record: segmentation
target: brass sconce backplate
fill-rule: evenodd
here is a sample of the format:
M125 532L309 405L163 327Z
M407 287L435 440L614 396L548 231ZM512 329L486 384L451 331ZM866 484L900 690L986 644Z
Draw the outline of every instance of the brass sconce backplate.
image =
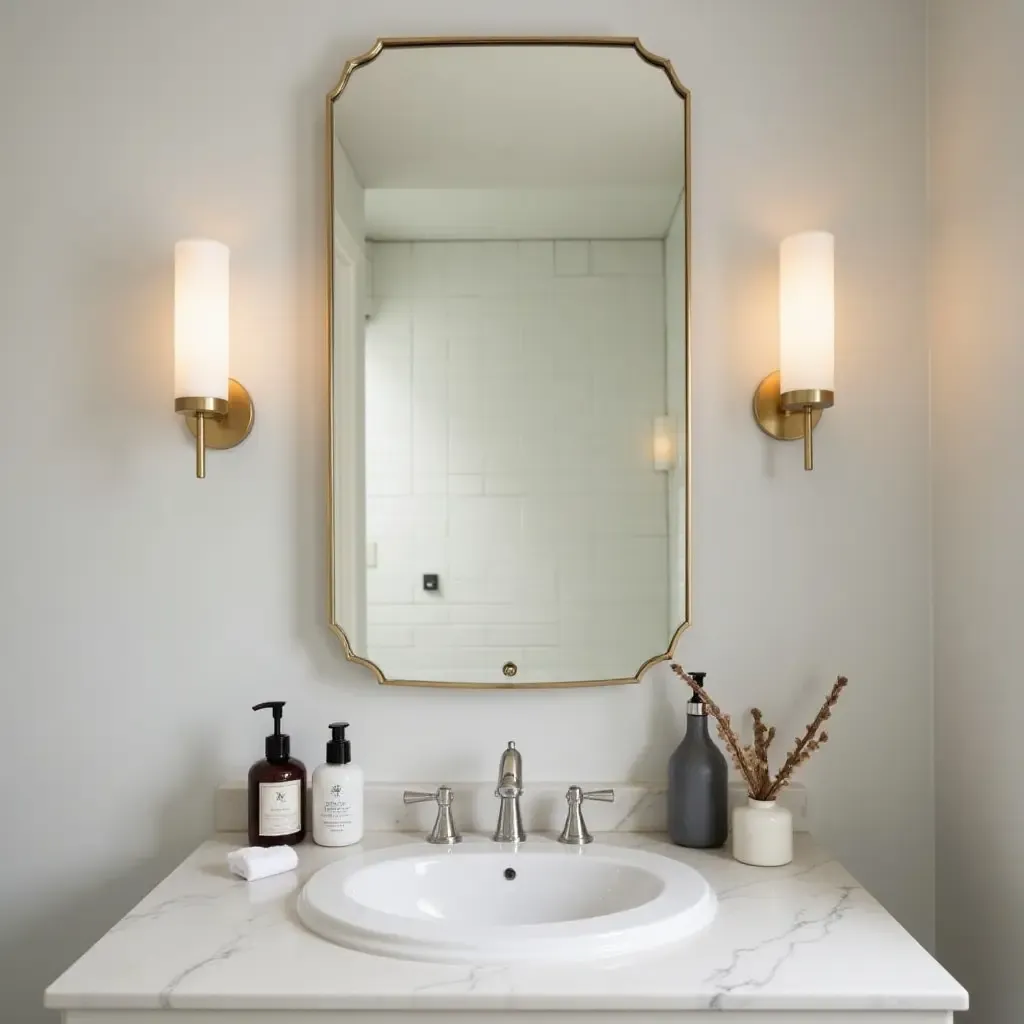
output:
M780 371L775 371L764 378L755 391L753 401L753 415L760 429L768 435L778 440L798 440L804 438L804 416L802 411L789 412L783 409L780 402ZM816 408L811 411L812 430L821 419L822 408Z
M248 437L254 423L254 406L250 395L246 388L233 378L229 378L228 412L223 416L209 415L205 417L204 429L205 433L205 447L214 449L223 450L235 447ZM197 436L197 416L186 414L185 421L193 437Z

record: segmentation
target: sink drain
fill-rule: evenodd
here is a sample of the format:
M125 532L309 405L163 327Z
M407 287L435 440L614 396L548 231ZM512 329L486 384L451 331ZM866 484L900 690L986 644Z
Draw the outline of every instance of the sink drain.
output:
M503 873L505 879L510 881L515 879L517 876L516 870L510 867L505 869Z

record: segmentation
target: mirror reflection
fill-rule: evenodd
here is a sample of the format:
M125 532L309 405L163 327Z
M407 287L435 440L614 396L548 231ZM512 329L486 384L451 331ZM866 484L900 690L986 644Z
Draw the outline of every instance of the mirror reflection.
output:
M379 681L463 685L574 685L633 681L647 662L665 656L688 619L687 255L686 98L669 67L630 41L415 44L396 40L351 63L329 104L332 188L331 373L332 622L352 659L369 664Z

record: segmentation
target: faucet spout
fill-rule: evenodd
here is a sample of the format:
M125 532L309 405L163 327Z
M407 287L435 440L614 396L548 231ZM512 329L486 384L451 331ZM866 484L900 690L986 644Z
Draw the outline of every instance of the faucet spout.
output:
M493 838L497 842L525 842L526 835L522 822L520 803L520 797L523 791L522 780L522 758L514 742L510 741L499 762L498 783L494 795L500 799L498 822Z
M515 789L518 794L522 792L522 758L513 741L509 741L506 750L502 753L499 763L497 796L517 795L510 790ZM504 793L500 791L504 789L510 792Z

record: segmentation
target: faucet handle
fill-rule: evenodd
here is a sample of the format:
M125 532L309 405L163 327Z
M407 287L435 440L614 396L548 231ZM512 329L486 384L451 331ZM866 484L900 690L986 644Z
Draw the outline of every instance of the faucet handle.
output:
M560 843L572 845L585 845L593 842L593 837L587 828L582 813L582 803L585 799L613 803L615 796L613 789L594 790L585 792L577 785L569 788L566 794L566 800L568 804L568 812L565 824L558 839Z
M403 802L407 805L424 802L435 801L439 802L440 788L437 792L416 791L408 790L403 793Z
M452 845L462 841L462 837L455 824L452 812L453 793L450 787L442 785L434 793L422 791L404 791L403 802L407 805L417 803L435 801L438 807L438 812L432 829L426 838L427 843Z

